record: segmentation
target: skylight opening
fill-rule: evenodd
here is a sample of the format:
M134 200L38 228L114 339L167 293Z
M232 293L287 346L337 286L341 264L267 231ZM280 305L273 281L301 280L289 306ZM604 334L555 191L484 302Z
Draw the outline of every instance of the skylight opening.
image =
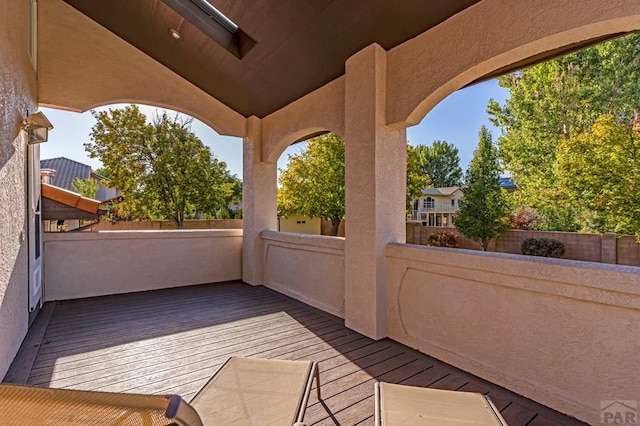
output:
M194 4L212 19L214 20L224 27L229 33L233 34L237 31L239 27L230 19L213 6L208 0L191 0Z

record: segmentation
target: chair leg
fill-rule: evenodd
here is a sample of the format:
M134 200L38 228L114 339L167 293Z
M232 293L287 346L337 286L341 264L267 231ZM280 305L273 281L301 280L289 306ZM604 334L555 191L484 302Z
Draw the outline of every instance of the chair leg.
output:
M316 363L315 372L315 376L317 392L317 396L318 400L322 400L321 399L320 380L319 367Z

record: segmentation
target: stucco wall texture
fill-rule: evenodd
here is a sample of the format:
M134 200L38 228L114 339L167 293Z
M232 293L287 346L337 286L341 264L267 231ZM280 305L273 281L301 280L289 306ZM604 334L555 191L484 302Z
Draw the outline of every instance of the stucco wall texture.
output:
M592 424L599 424L601 403L607 400L636 400L640 394L638 375L638 344L640 337L640 270L632 267L553 259L532 258L509 254L391 244L387 248L388 333L389 337L516 392Z
M83 233L45 233L44 244L44 255L46 282L44 297L46 301L71 299L185 286L241 279L242 229L223 230L136 231L108 231Z
M20 124L26 110L35 111L35 72L27 52L27 8L28 2L19 0L0 0L0 92L0 353L0 377L4 377L26 333L28 324L28 257L26 213L26 140L24 132L20 132Z
M264 276L264 286L302 301L344 319L345 309L345 275L344 252L345 241L343 238L267 231L261 233L263 242Z

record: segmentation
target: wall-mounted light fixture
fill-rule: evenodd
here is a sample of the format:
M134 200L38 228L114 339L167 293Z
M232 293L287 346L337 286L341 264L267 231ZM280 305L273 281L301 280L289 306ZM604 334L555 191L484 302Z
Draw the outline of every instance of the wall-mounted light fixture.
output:
M28 144L32 145L47 142L48 138L48 131L54 128L53 126L42 112L38 112L30 115L27 111L27 117L24 121L22 126L23 130L27 132L28 136Z

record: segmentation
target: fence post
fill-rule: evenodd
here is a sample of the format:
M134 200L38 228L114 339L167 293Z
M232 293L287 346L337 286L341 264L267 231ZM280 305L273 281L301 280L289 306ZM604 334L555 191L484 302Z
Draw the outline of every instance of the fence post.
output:
M611 233L607 233L601 235L601 259L602 263L617 264L616 234Z

